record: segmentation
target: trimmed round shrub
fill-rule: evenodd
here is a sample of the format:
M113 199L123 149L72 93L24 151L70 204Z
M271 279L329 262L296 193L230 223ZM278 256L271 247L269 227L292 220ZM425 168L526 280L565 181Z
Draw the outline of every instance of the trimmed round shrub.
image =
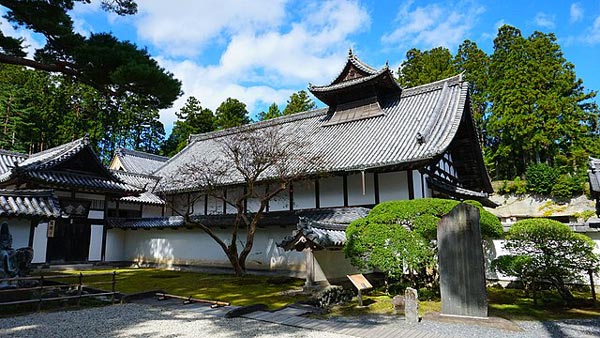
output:
M528 191L532 193L542 195L549 196L559 176L558 171L554 168L544 163L539 164L531 165L527 168L526 175L526 186Z

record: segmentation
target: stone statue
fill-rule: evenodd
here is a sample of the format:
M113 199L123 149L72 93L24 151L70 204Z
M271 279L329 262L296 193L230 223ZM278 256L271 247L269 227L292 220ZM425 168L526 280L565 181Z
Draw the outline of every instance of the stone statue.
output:
M0 226L0 279L13 278L19 276L24 276L29 273L33 256L33 249L27 247L16 250L12 248L12 236L10 233L7 222L3 222ZM16 287L15 283L11 283L8 281L2 281L0 284L0 288L7 288Z

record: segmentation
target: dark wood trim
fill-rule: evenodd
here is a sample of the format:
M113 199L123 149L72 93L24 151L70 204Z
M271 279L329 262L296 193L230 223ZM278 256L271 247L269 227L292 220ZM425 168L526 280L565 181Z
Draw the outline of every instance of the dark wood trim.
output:
M106 259L106 252L107 236L107 232L108 228L107 225L104 225L103 228L102 242L101 251L101 256L100 261L104 262Z
M343 179L343 198L344 202L343 203L344 207L348 207L349 203L348 188L348 177L347 173L344 173L342 177Z
M290 182L288 190L289 198L289 210L294 210L294 204L293 187L293 183Z
M39 220L37 219L31 219L30 222L30 231L28 241L28 246L31 248L33 248L34 237L35 229Z
M164 217L165 215L165 210L166 212L165 208L166 210L166 205L163 204L161 210L161 216Z
M208 194L204 194L204 215L208 215Z
M374 190L375 200L375 204L379 204L380 202L380 198L379 179L379 173L375 172L373 173L374 177Z
M244 210L244 213L247 213L248 201L248 199L246 198L244 198L244 202L243 206ZM244 196L247 194L247 188L245 185L244 188L243 192Z
M423 173L420 172L421 188L422 198L425 198L426 197L425 192L425 188L424 177Z
M269 212L270 199L266 201L265 212ZM266 196L269 192L269 184L266 184L265 189L265 194Z
M140 217L143 217L143 206L144 206L141 202L140 205L140 211L139 209L140 213Z
M318 177L316 180L315 178L314 188L315 186L315 208L320 208L320 185Z
M414 198L414 187L413 172L412 170L408 170L406 171L407 175L407 182L408 186L409 200L413 200Z
M187 210L192 210L193 208L194 207L190 205L191 201L191 193L187 193Z
M227 201L226 203L227 195L227 189L225 188L223 192L223 214L227 214Z

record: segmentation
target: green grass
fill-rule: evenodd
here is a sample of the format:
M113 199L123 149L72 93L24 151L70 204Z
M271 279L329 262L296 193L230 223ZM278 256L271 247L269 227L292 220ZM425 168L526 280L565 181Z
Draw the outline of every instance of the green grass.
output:
M229 302L234 305L242 306L260 303L266 304L272 310L300 300L306 299L306 296L300 296L288 295L281 292L296 289L300 289L305 280L276 277L250 275L242 277L226 274L212 274L182 271L178 271L151 269L117 269L116 290L126 294L136 293L160 289L168 293L183 296L191 296L195 298L224 301ZM83 271L62 271L59 273L76 274L83 273L84 275L105 272L113 270L87 270ZM84 278L84 283L96 281L110 281L110 276L94 277ZM108 289L111 285L105 285L103 289Z
M538 305L534 305L532 299L524 296L523 290L510 289L488 288L489 315L514 320L548 320L582 318L598 318L600 314L600 301L598 307L593 308L590 292L572 292L576 298L575 307L568 308L564 306L557 293L552 291L542 291L538 296ZM359 308L355 300L351 303L333 307L327 316L351 316L369 314L380 314L393 315L391 297L380 292L374 291L363 297L365 305L370 305L366 308ZM425 300L419 302L419 314L423 315L429 312L441 312L441 300Z
M287 295L284 291L300 289L305 281L298 279L283 280L283 283L273 283L273 279L282 281L281 277L256 276L252 275L241 277L225 274L212 274L152 269L117 269L116 291L128 294L161 289L168 293L205 299L225 301L241 306L262 303L274 309L302 300L306 300L308 295ZM572 308L565 308L555 291L541 291L538 296L538 305L534 305L532 299L525 296L522 290L512 289L488 288L489 315L515 320L548 320L574 318L597 318L600 314L600 307L592 307L590 292L573 292L577 300ZM390 296L378 290L374 290L363 297L366 307L359 308L355 299L349 304L333 307L327 316L351 316L373 314L393 315ZM440 312L442 303L438 300L421 300L419 311L421 315L431 312ZM87 270L83 271L62 271L59 273L76 274L93 274L113 270ZM110 276L84 278L85 282L110 280ZM105 290L111 287L107 284Z

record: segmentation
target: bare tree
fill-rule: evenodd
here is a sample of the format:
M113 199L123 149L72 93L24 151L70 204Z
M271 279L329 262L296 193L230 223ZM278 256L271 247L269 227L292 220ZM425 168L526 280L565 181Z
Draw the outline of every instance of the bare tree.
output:
M195 155L191 161L186 161L169 180L169 184L185 186L188 191L199 192L191 197L185 208L171 207L176 213L184 217L186 224L199 227L220 245L238 276L246 273L246 260L252 249L258 224L266 209L269 201L288 188L292 182L306 177L308 173L317 173L321 167L319 158L309 151L308 137L297 135L293 132L285 131L281 126L271 126L264 128L252 129L203 142L215 142L208 153ZM194 205L205 194L223 202L236 209L235 219L227 239L221 237L210 227L203 223L199 217L195 217ZM250 199L259 205L257 210L247 211L246 204ZM225 188L237 187L241 192L232 196L225 193Z

